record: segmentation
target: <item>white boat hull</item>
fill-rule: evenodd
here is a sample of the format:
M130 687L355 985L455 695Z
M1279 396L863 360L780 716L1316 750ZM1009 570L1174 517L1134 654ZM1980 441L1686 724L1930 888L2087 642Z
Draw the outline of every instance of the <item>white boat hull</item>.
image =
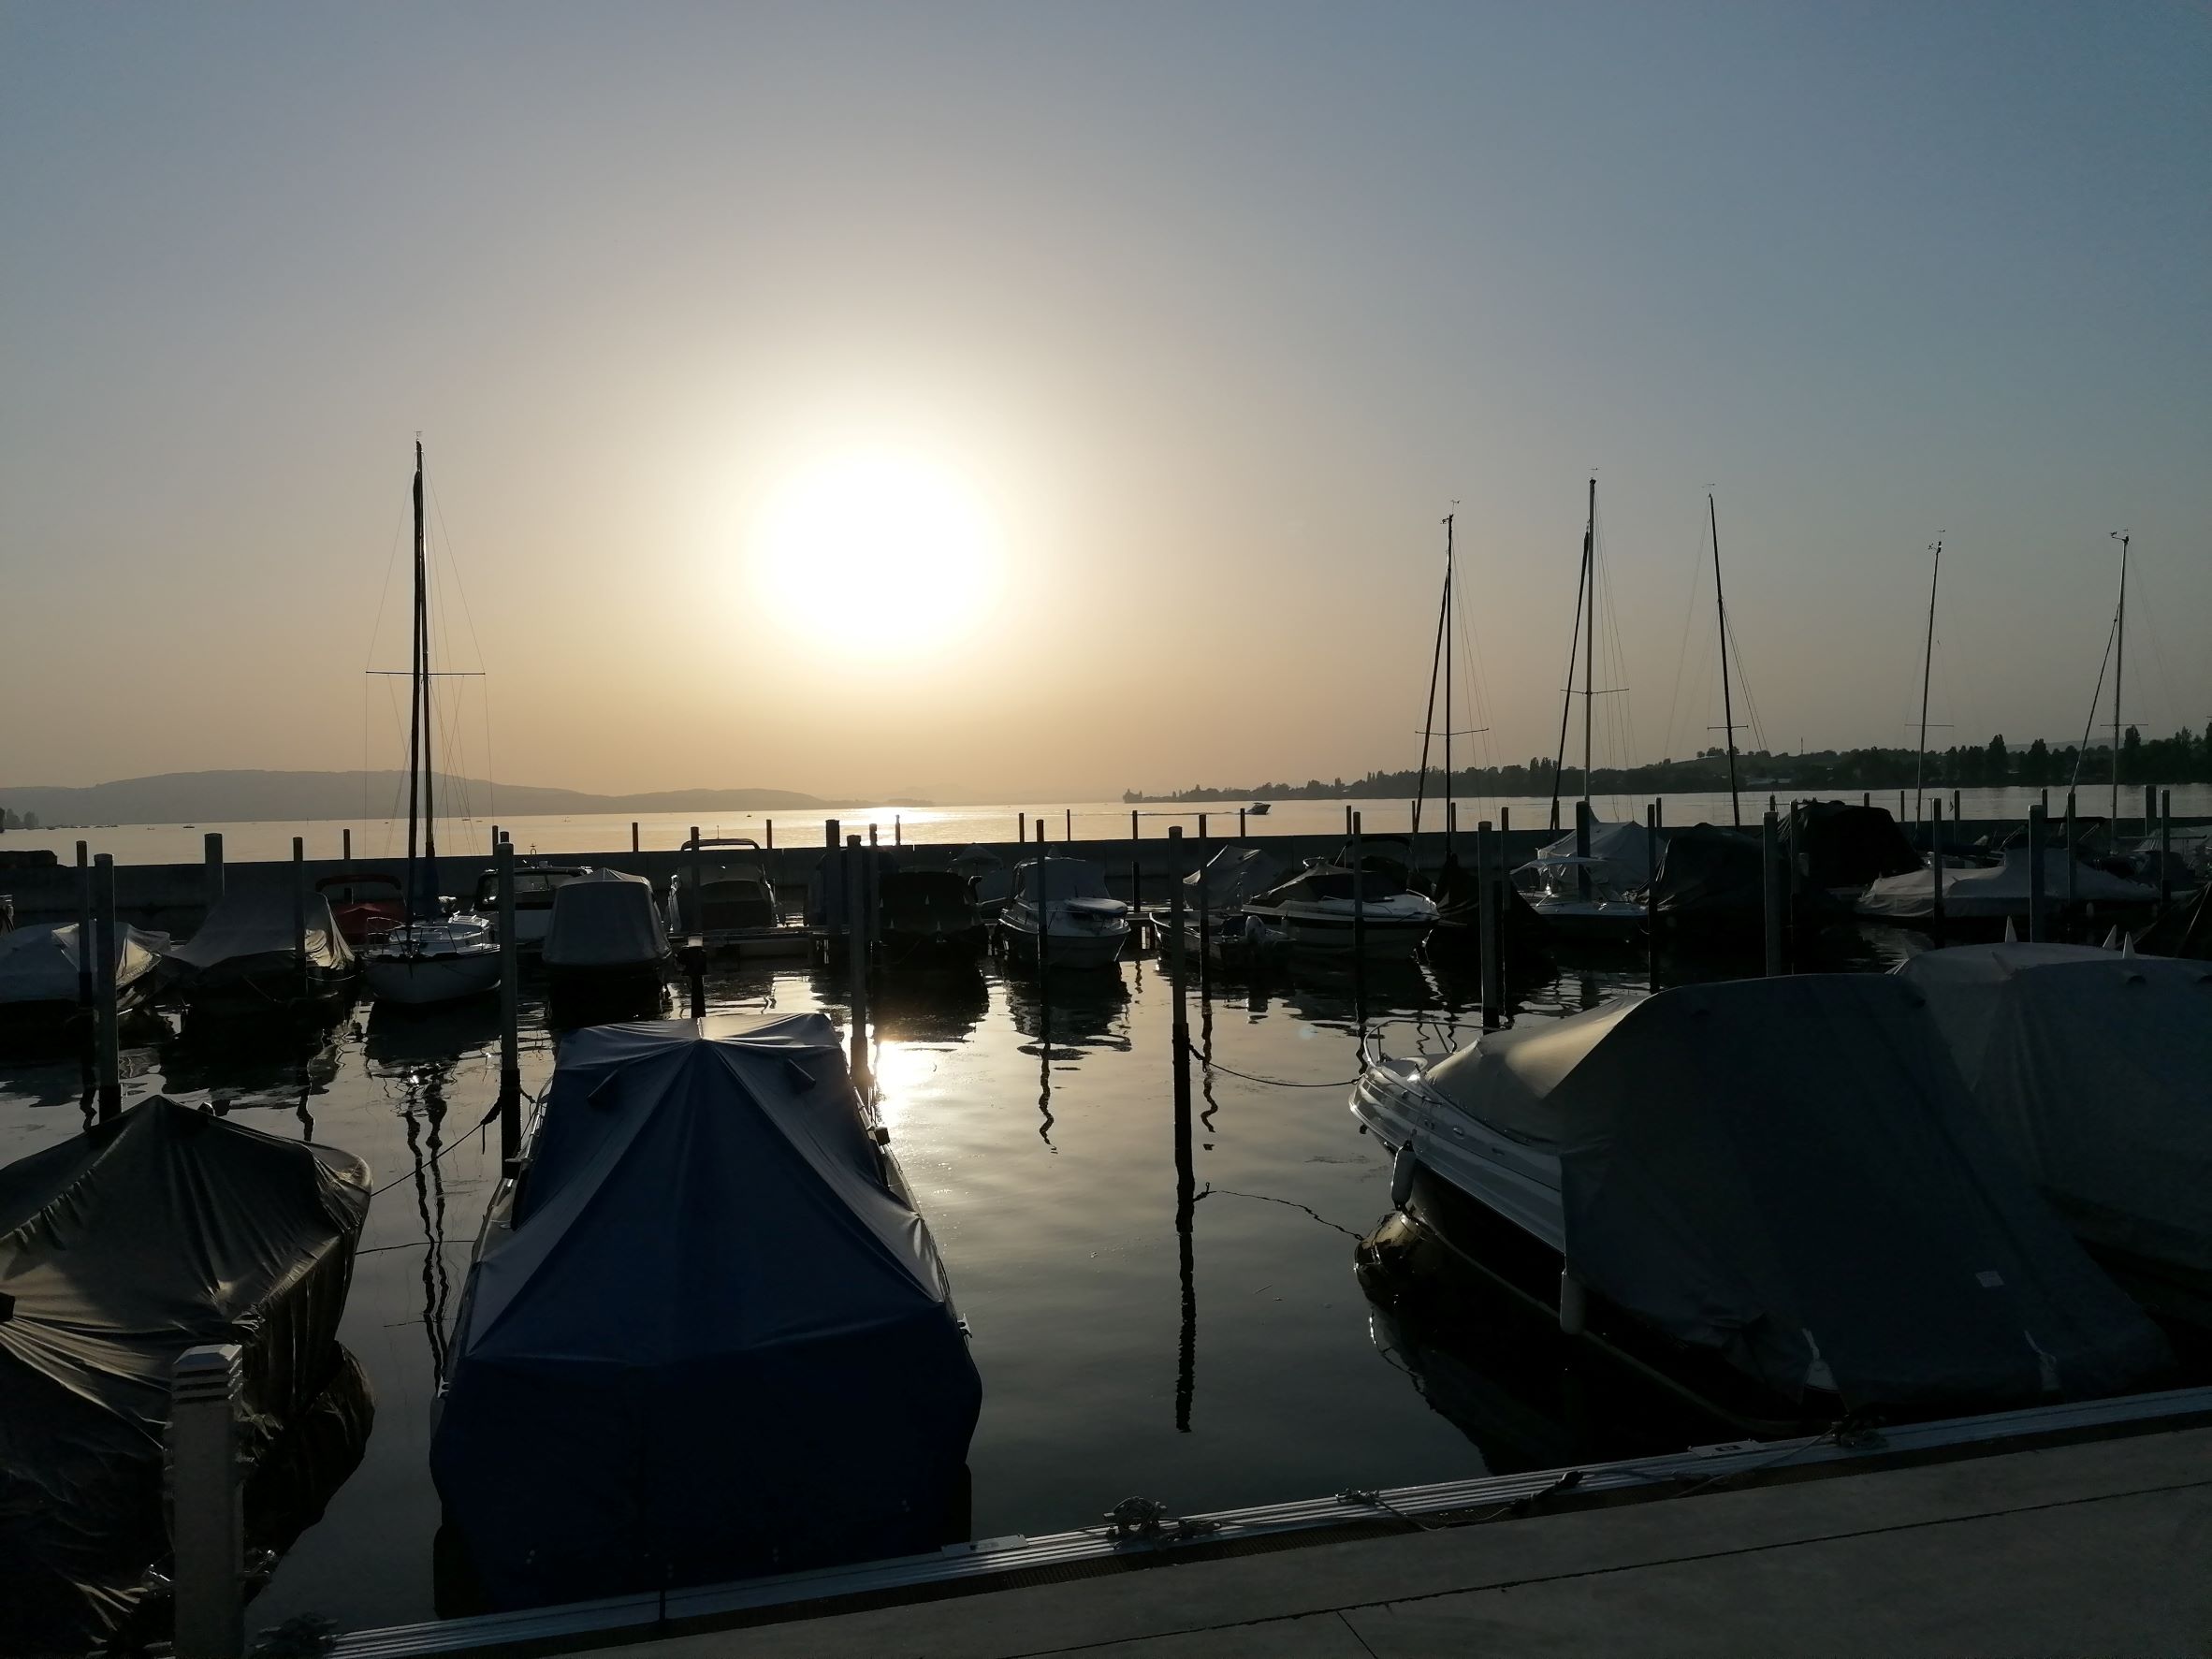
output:
M1564 1251L1564 1211L1557 1153L1506 1137L1436 1097L1422 1079L1419 1062L1384 1058L1369 1068L1352 1092L1349 1110L1373 1134L1394 1152L1410 1144L1412 1157L1420 1168L1554 1250Z
M1128 935L1126 923L1115 930L1096 932L1052 931L1046 943L1045 959L1051 968L1095 969L1111 967L1118 961ZM1034 964L1040 959L1036 930L1018 927L1002 917L999 924L1003 949L1016 963Z
M1433 910L1415 916L1392 915L1376 907L1357 924L1349 907L1289 905L1278 908L1247 909L1244 914L1259 922L1282 947L1302 954L1350 957L1356 953L1366 961L1410 962L1435 922Z
M410 1006L425 1006L460 1000L488 993L500 986L501 956L496 949L415 956L369 956L364 963L365 977L372 999Z

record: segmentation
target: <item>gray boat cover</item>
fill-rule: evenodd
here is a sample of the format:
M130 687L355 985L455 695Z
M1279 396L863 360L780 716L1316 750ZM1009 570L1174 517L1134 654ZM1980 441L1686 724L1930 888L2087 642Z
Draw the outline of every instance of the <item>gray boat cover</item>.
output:
M2171 1359L2159 1331L2101 1272L2028 1185L1978 1113L1917 994L1891 976L1837 974L1739 981L1624 997L1521 1040L1495 1062L1440 1063L1431 1081L1477 1116L1560 1148L1565 1253L1577 1274L1615 1302L1684 1342L1712 1348L1793 1401L1812 1387L1832 1387L1849 1406L1923 1410L2112 1393L2141 1382Z
M1920 993L1985 1114L2041 1190L2083 1238L2147 1259L2212 1275L2212 965L2056 944L2006 943L1962 946L1919 953L1898 968L1896 976Z
M2030 848L2005 848L2000 864L1987 866L1945 866L1943 887L1945 913L1952 920L1993 920L2029 915L2031 878ZM1916 920L1932 916L1933 870L1924 867L1914 872L1876 880L1858 899L1855 908L1858 914L1878 919ZM2113 876L2077 860L2072 876L2074 903L2126 907L2156 904L2157 891ZM2059 847L2046 851L2044 877L2045 898L2054 910L2066 902L2068 894L2067 851Z
M74 1002L77 997L80 962L78 924L31 925L0 934L0 1007L51 1002ZM158 968L170 947L167 934L117 924L115 936L116 978L119 990L126 989Z
M1186 909L1196 910L1202 896L1209 910L1225 911L1240 907L1279 882L1287 866L1260 849L1230 846L1221 849L1204 866L1184 877Z
M493 1605L520 1607L908 1553L968 1535L953 1520L982 1390L936 1247L886 1155L869 1134L831 1023L811 1014L594 1026L566 1039L531 1150L512 1232L488 1234L458 1319L449 1394L431 1447L431 1471Z
M250 1463L322 1392L343 1360L335 1339L370 1194L369 1169L345 1152L269 1135L156 1097L90 1130L0 1170L0 1652L82 1652L119 1624L138 1597L146 1570L167 1553L162 1478L171 1364L188 1346L235 1342L244 1349L241 1414L244 1456Z
M671 953L665 927L649 882L644 878L599 867L562 885L556 894L542 959L548 969L620 968L662 962Z
M271 957L297 964L292 894L273 884L232 886L218 899L196 932L168 953L205 978L266 964ZM303 895L306 956L310 967L342 974L352 968L355 956L336 926L327 897L313 891Z
M1589 855L1616 867L1608 874L1620 888L1637 888L1650 881L1652 872L1645 825L1635 823L1592 822ZM1538 860L1563 859L1577 855L1576 836L1571 832L1539 849Z

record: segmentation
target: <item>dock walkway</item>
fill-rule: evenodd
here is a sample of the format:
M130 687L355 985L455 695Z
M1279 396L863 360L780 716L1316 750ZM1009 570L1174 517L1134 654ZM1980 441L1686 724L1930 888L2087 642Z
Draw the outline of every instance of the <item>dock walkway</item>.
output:
M1554 1653L2212 1654L2212 1429L2193 1429L1794 1482L1210 1561L604 1650L626 1659L774 1659L831 1654L970 1659L1075 1653L1097 1659L1412 1659L1415 1655Z

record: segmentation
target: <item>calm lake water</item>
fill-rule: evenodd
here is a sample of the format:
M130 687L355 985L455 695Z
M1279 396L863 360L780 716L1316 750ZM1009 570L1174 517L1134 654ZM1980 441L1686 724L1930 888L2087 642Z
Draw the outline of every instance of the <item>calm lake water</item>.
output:
M240 861L288 859L297 835L312 858L338 858L348 829L357 858L386 859L404 853L404 818L338 822L121 825L8 833L0 848L48 848L71 863L78 839L124 864L198 863L206 832L223 832L226 858ZM500 823L525 855L617 851L629 847L633 822L647 851L677 849L695 824L705 836L748 837L780 846L822 846L825 810L808 812L573 816L504 818L492 811L439 822L440 851L462 858L488 852L492 824ZM1041 802L927 808L843 808L835 812L845 833L866 834L872 825L883 843L944 844L1011 841L1043 816L1050 838L1127 838L1133 808L1143 838L1161 837L1174 822L1194 831L1201 807ZM1411 800L1336 800L1275 801L1267 815L1245 820L1251 834L1332 834L1343 830L1346 806L1361 811L1368 834L1402 834L1411 826ZM1724 794L1597 796L1593 805L1601 822L1641 822L1651 800L1660 799L1665 823L1729 822L1730 798ZM1530 828L1549 822L1549 799L1482 797L1460 801L1460 822L1467 827L1506 812L1515 826ZM2010 789L1960 791L1959 807L1967 818L2025 819L2039 792ZM2172 809L2177 818L2212 817L2212 785L2175 787ZM1205 805L1211 834L1219 838L1236 830L1238 802ZM2144 799L2140 789L2121 792L2123 830L2132 830ZM2083 814L2103 814L2110 804L2106 791L2091 788L2079 795ZM1912 800L1875 793L1873 803L1910 822ZM1768 791L1745 790L1745 822L1755 824ZM1424 827L1442 828L1434 800L1424 808ZM2053 810L2062 810L2063 792L2052 792ZM1562 803L1564 821L1572 823L1571 803Z
M1032 982L997 971L887 984L880 999L877 1069L894 1146L944 1253L986 1391L971 1458L976 1537L1081 1527L1132 1492L1189 1512L1667 1449L1735 1436L1732 1428L1651 1402L1563 1417L1560 1361L1506 1322L1485 1327L1476 1352L1436 1345L1372 1306L1354 1275L1354 1243L1389 1212L1390 1162L1346 1110L1358 1055L1350 982L1326 977L1262 987L1216 982L1191 1013L1193 1039L1210 1060L1194 1070L1196 1199L1180 1231L1170 1070L1171 994L1160 964L1128 960L1108 973L1056 975L1047 1009ZM398 1019L363 1002L327 1037L291 1050L201 1046L160 1018L138 1022L124 1056L130 1099L167 1091L270 1132L338 1144L367 1159L383 1192L371 1203L342 1335L372 1378L377 1416L364 1460L249 1611L255 1628L307 1612L358 1629L433 1617L437 1504L427 1466L432 1404L478 1219L497 1176L496 1139L478 1128L496 1098L496 1007ZM1410 969L1369 977L1367 1015L1390 1053L1444 1053L1479 1031L1474 986ZM73 1135L87 1122L89 1093L78 1064L0 1063L0 1161ZM727 965L707 982L715 1012L822 1011L845 1024L842 980L797 964ZM1625 963L1568 970L1523 994L1519 1019L1546 1019L1592 1006L1641 971ZM534 1093L554 1065L534 987L526 982L524 1078ZM1869 935L1851 961L1878 969L1908 948L1899 936Z
M887 987L880 1001L878 1070L895 1151L946 1257L987 1392L972 1455L977 1537L1084 1526L1132 1492L1192 1511L1476 1475L1487 1467L1485 1449L1428 1403L1393 1329L1379 1323L1354 1277L1353 1243L1388 1211L1389 1162L1346 1111L1356 1050L1349 982L1253 988L1222 984L1192 1014L1194 1039L1219 1065L1198 1068L1187 1280L1176 1215L1167 981L1157 963L1132 960L1105 974L1057 976L1047 1014L1032 983L996 973ZM365 1459L250 1610L256 1628L307 1611L356 1629L432 1617L436 1500L427 1469L431 1404L480 1214L496 1180L496 1141L476 1129L497 1093L494 1007L398 1021L362 1002L328 1038L295 1052L200 1049L159 1021L141 1025L124 1056L130 1099L166 1091L275 1133L333 1142L368 1159L384 1192L371 1203L342 1335L373 1380L377 1417ZM0 1160L78 1133L87 1110L78 1065L0 1064ZM1479 1029L1479 1017L1421 973L1371 980L1371 1016L1394 1052L1443 1051ZM708 982L715 1011L824 1010L843 1026L842 981L796 965L733 965ZM1532 994L1529 1018L1586 1006L1628 975L1574 973ZM534 1092L555 1057L533 999L525 1015L525 1084ZM1279 1087L1231 1075L1230 1070L1317 1087ZM1694 1432L1668 1429L1657 1445L1682 1446Z

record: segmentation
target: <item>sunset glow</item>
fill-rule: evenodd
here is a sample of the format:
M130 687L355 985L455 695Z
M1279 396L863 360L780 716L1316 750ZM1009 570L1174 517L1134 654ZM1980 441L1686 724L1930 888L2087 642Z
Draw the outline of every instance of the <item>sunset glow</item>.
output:
M880 452L843 455L800 473L770 497L749 549L754 580L772 624L835 651L907 658L939 652L968 633L987 610L997 587L999 553L996 528L978 494L952 472L915 458Z

